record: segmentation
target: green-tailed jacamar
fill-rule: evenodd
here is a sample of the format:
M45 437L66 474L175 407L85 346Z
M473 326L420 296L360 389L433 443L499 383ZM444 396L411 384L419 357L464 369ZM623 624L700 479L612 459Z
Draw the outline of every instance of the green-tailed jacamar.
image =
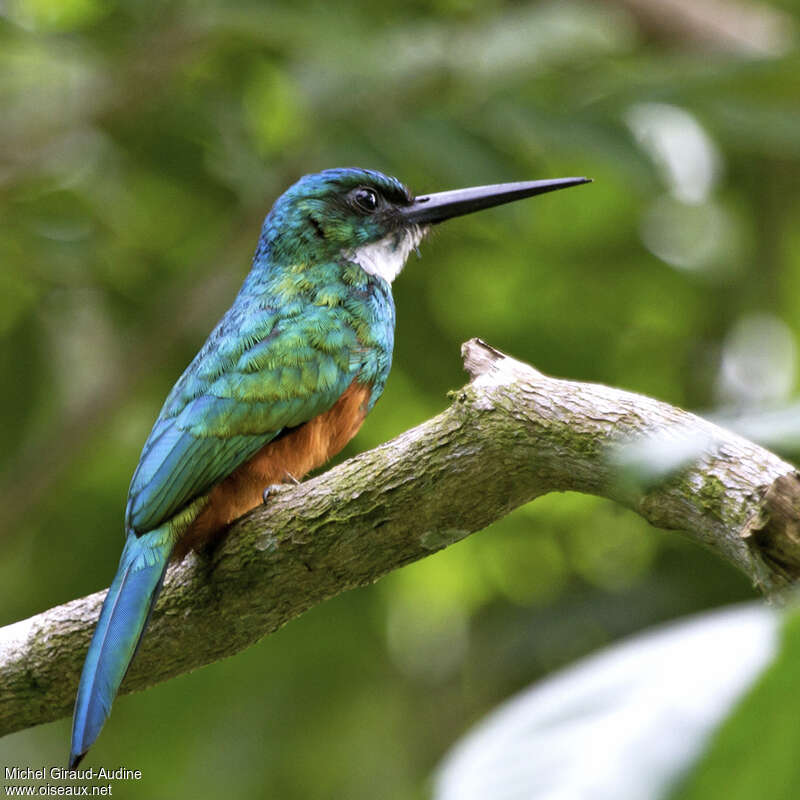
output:
M234 302L170 392L146 442L130 486L125 519L127 537L116 576L105 599L82 672L74 712L70 766L75 767L98 736L145 629L169 561L209 541L230 522L260 503L265 488L290 476L299 478L337 453L353 437L383 390L391 364L395 321L391 284L431 225L459 215L585 182L585 177L483 186L415 197L397 180L374 171L347 167L305 176L283 194L265 219L251 269Z

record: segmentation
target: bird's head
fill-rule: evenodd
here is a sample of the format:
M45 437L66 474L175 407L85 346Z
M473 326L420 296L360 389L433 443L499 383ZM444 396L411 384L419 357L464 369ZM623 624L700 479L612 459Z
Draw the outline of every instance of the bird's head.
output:
M367 272L378 275L391 282L402 269L409 254L419 243L430 226L450 218L537 194L587 182L587 178L572 178L481 186L415 197L399 180L376 171L357 168L339 168L304 176L279 198L264 223L261 244L275 257L296 263L316 259L343 259L358 264Z

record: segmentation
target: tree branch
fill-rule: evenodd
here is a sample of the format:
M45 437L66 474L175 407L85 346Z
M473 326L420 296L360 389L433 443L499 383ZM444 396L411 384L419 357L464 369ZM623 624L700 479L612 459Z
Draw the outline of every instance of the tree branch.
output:
M298 486L279 490L265 507L254 510L233 525L224 541L210 554L192 554L171 567L144 642L121 691L141 689L239 651L325 599L350 588L371 583L389 571L430 554L490 524L517 507L547 492L572 490L611 498L635 510L655 526L684 530L743 570L761 590L772 594L800 575L800 482L792 466L766 450L693 415L650 398L603 386L552 379L474 339L461 348L471 382L453 395L453 404L437 417ZM82 662L105 592L97 592L0 629L0 735L70 714ZM631 485L613 454L620 441L678 428L691 431L706 445L698 459L653 487Z

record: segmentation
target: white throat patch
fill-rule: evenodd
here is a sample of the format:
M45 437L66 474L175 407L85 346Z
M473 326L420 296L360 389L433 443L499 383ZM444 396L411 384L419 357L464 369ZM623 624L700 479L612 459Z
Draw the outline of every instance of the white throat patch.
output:
M424 235L425 231L422 227L416 225L409 228L389 234L381 239L360 247L342 251L342 255L346 260L359 265L366 272L383 278L391 284L403 268L411 251L417 247Z

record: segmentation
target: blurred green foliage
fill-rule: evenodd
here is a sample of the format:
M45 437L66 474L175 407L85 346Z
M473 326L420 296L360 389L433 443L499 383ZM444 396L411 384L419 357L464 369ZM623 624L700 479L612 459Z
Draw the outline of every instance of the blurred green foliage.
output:
M678 783L669 800L704 800L719 798L742 800L762 796L777 800L791 800L795 798L800 780L800 766L796 757L800 740L800 729L797 724L797 666L800 655L800 616L795 607L784 619L779 653L745 697L715 734L702 758L687 777Z
M458 344L476 335L551 374L624 387L694 408L787 400L796 389L794 350L756 382L764 396L747 394L748 366L730 338L742 320L766 314L794 344L800 331L800 63L791 2L701 4L722 17L708 25L656 0L593 3L420 0L403 4L294 2L10 0L0 8L0 407L0 623L10 622L107 585L120 555L125 494L138 454L164 396L229 303L248 267L261 219L277 195L303 173L352 164L392 173L419 192L507 180L587 174L595 184L449 223L436 231L394 286L398 315L395 365L383 398L345 456L380 443L444 408L447 391L464 383ZM120 789L125 797L422 798L436 760L470 723L512 692L580 654L658 621L753 594L739 574L676 535L656 531L609 503L572 494L542 498L488 530L370 587L332 600L240 656L120 701L90 758L94 764L140 768L145 779ZM3 738L0 748L5 763L60 764L67 756L68 720ZM767 328L749 346L773 352Z

